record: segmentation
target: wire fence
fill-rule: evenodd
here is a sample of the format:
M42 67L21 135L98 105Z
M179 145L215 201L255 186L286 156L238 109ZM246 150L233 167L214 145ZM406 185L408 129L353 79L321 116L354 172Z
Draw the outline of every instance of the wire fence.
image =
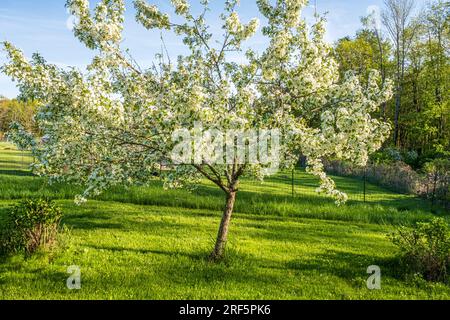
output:
M441 206L450 210L450 172L444 165L431 167L432 169L427 172L418 172L414 170L408 165L400 161L392 163L379 163L369 162L365 168L356 167L349 163L335 160L333 161L325 161L325 166L326 170L339 176L354 177L358 177L367 181L398 193L414 195L430 201L432 208L434 205Z
M305 167L298 167L293 170L283 170L272 176L266 178L262 182L244 179L241 190L254 192L259 190L273 194L277 194L281 196L315 198L329 198L329 196L316 192L319 185L319 179L312 175L306 172ZM337 189L346 193L350 201L367 202L375 202L379 200L381 189L377 186L369 183L365 177L359 178L351 178L331 175L336 184ZM384 189L382 192L385 193Z
M318 179L305 171L304 167L298 167L293 170L281 170L276 174L265 179L261 182L253 179L243 178L241 183L240 190L257 194L269 194L272 196L291 197L325 198L328 196L315 192L319 185ZM32 175L30 164L34 161L30 152L18 150L11 144L0 140L0 174L19 175ZM337 176L332 176L338 189L346 193L350 201L367 202L374 202L379 200L380 192L380 188L377 186L368 182L365 176L361 178L353 178Z
M293 197L298 198L302 197L311 200L320 200L327 199L331 201L330 197L325 194L316 192L320 182L316 177L306 172L305 168L306 162L300 161L299 165L293 170L281 170L273 176L267 177L262 181L245 178L241 178L240 190L258 196L266 194L273 196L286 198ZM403 196L413 198L418 196L413 193L403 191L396 188L390 188L374 181L370 167L353 170L350 174L346 171L342 172L326 165L329 176L335 181L338 190L346 193L350 202L373 203L382 203L388 201L394 202ZM33 175L30 165L35 160L29 151L18 150L13 144L0 140L0 174L4 174L22 176L31 176ZM425 200L428 200L429 204L423 204L433 210L436 205L446 209L450 209L448 200L442 203L435 200L435 197L421 197ZM207 197L209 193L201 193L201 195Z
M17 150L15 146L9 143L4 141L0 141L0 174L28 175L31 175L30 165L33 161L33 157L29 151L25 151Z

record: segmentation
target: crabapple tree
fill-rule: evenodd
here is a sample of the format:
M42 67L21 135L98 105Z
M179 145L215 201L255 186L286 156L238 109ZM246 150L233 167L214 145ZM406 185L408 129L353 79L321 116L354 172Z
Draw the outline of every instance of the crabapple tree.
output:
M23 146L28 143L37 159L33 170L51 180L84 185L84 192L75 199L79 204L115 185L147 184L153 179L153 173L164 165L163 176L166 187L173 188L193 185L206 178L223 191L226 203L211 259L216 260L223 255L240 179L244 176L260 179L275 172L274 168L292 167L301 153L308 158L308 171L320 178L319 191L335 198L337 204L345 203L347 196L335 188L335 183L324 172L322 158L333 157L364 165L370 153L379 149L389 133L389 125L371 117L372 113L391 96L391 83L386 81L381 88L379 75L374 71L367 84L360 84L356 75L349 73L340 80L337 64L332 55L332 47L324 40L325 20L317 15L315 24L308 25L301 14L307 0L256 0L264 25L257 18L244 23L238 15L239 0L226 0L220 17L221 33L213 34L207 22L210 14L208 0L200 0L195 11L187 0L171 0L174 12L167 13L143 0L134 0L136 19L144 28L176 33L187 48L188 54L181 55L172 61L167 53L157 54L152 68L142 69L122 46L125 7L124 0L102 0L91 10L88 0L69 0L66 5L70 13L76 17L74 35L96 55L85 71L60 68L47 62L37 53L29 60L9 42L2 45L9 59L1 70L18 82L22 96L39 100L42 104L35 118L44 136L36 141L17 124L12 126L9 137ZM245 42L259 32L267 39L266 48L259 51L246 47ZM240 156L243 150L249 150L248 155ZM184 157L177 156L179 150L184 151Z

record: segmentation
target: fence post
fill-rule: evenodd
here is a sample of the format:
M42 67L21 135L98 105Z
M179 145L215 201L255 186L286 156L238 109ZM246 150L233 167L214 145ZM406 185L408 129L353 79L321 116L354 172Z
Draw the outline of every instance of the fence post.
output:
M437 186L438 174L437 169L434 174L433 185L432 202L432 208L433 208L435 203L436 197L436 190Z
M367 170L367 166L364 167L363 182L363 200L365 204L366 201L366 184Z
M294 186L295 180L295 166L292 171L292 197L294 197L295 192L294 188L296 187Z

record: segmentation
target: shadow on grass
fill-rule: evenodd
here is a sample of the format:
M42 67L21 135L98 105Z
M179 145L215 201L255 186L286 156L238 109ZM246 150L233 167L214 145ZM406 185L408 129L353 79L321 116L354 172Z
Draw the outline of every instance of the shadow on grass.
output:
M130 252L141 254L150 254L163 255L171 257L178 256L183 256L195 260L202 261L207 261L208 253L199 251L197 252L173 251L152 249L132 248L109 246L93 245L89 245L90 248L98 250L104 250L113 252L117 253Z
M0 167L2 167L4 165L9 165L16 164L22 166L20 167L25 167L29 165L31 163L27 161L23 161L19 159L0 159Z
M208 261L208 252L201 250L190 252L183 252L167 250L153 249L125 248L110 246L101 246L93 245L89 247L98 250L108 250L115 254L121 254L127 252L163 256L162 261L152 271L159 275L155 278L154 273L151 277L151 281L157 280L166 286L168 280L172 286L188 288L187 292L194 287L203 288L210 288L217 286L221 288L237 284L244 287L253 288L258 284L263 284L260 290L275 290L285 284L284 275L302 274L303 278L317 279L317 274L340 278L349 284L359 288L364 286L368 277L367 268L372 265L380 266L383 278L397 279L401 280L403 276L397 266L394 258L383 258L349 252L330 250L307 259L294 259L284 263L279 261L257 257L234 251L228 252L226 257L222 261L214 263ZM131 286L136 282L149 281L148 274L143 273L134 275L127 285ZM114 277L113 281L120 280Z
M426 211L432 212L432 208L431 203L427 200L421 199L417 197L413 197L409 198L402 198L404 199L399 198L393 199L377 200L372 202L368 200L368 203L374 203L378 205L395 208L399 211L399 215L402 212L415 210L420 209ZM442 209L442 213L445 214L443 207ZM450 214L448 210L446 214Z
M303 259L293 259L285 264L285 268L301 271L311 271L333 275L350 281L359 278L368 278L367 268L370 266L375 265L380 267L383 277L387 277L391 278L400 279L404 277L397 257L382 258L375 256L350 252L332 250L328 250L322 254L316 254L313 259L301 260Z
M94 215L88 213L84 214L66 215L61 222L70 227L81 230L112 229L119 229L117 230L125 229L123 223L106 222L107 220L111 220L112 218L110 214L102 213L98 213Z
M52 280L56 282L60 282L65 285L65 281L68 276L65 270L59 271L51 270L47 269L45 264L41 264L39 267L35 266L31 268L25 263L29 260L37 260L42 259L48 262L47 251L40 251L30 255L23 253L17 253L9 255L0 255L0 274L15 273L19 273L22 275L27 274L31 277L43 277L46 279ZM6 279L0 277L0 286L2 283L6 283Z
M0 175L4 175L19 176L34 176L34 174L30 171L23 170L17 169L18 170L14 169L9 170L1 169L0 171Z
M68 226L75 229L82 230L115 229L113 230L128 231L162 230L172 229L174 230L189 227L189 224L165 220L149 220L151 221L137 219L136 220L132 214L126 214L120 217L120 221L116 223L115 219L122 213L100 213L96 214L88 213L82 214L68 215L63 218L62 222Z
M189 288L200 286L201 287L210 287L215 284L228 285L235 284L253 286L258 283L273 284L281 284L282 279L277 275L271 274L266 269L260 268L259 261L252 256L240 253L233 250L227 250L224 258L217 262L210 262L209 257L210 251L199 249L189 252L174 250L170 250L135 248L125 248L113 246L107 246L89 245L91 249L111 251L112 254L120 254L128 252L142 254L162 256L162 264L157 263L158 267L152 270L159 274L156 279L153 275L151 281L158 279L164 282L164 286L168 285L167 281L170 281L170 286L185 286ZM140 273L133 281L149 281L145 273Z

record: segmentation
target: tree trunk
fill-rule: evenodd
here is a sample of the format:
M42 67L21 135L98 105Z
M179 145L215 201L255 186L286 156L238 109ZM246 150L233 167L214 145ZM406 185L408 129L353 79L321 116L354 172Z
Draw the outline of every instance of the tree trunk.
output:
M384 53L382 41L380 34L376 28L375 29L375 33L377 40L380 56L379 66L381 74L382 80L382 85L384 88L384 86L386 82L386 73L384 63ZM381 116L384 121L386 121L386 115L387 103L383 101L381 111Z
M214 261L218 260L223 257L223 255L227 240L229 226L234 207L235 202L236 198L236 191L232 191L227 193L226 204L219 229L215 246L213 251L211 254L210 259Z
M399 119L400 113L401 97L401 93L399 87L397 90L395 105L394 124L394 146L398 147L399 143Z
M396 80L397 78L396 91L395 107L394 118L394 146L398 148L399 142L399 122L401 103L402 94L403 76L404 63L405 55L401 56L401 51L404 50L404 43L402 48L400 48L400 34L397 30L396 39L396 51L397 67L397 71Z

